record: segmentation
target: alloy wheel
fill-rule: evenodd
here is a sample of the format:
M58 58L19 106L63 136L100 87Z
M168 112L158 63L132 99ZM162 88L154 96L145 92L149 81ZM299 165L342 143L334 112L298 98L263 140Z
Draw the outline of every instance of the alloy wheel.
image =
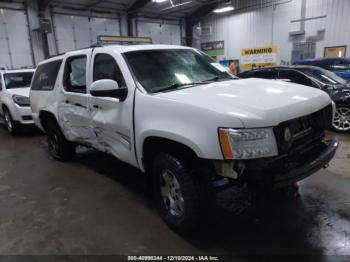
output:
M57 156L58 154L59 147L58 143L58 138L56 133L51 133L48 138L48 145L50 153L54 156Z
M346 107L338 107L336 110L334 119L333 124L333 126L336 130L341 131L350 131L350 108Z
M165 207L171 214L175 216L180 217L184 214L184 198L183 198L180 185L178 181L174 175L170 170L165 170L161 173L160 182L160 187L161 193Z
M12 122L12 120L9 112L6 110L5 113L5 120L6 126L9 132L11 133L13 129Z

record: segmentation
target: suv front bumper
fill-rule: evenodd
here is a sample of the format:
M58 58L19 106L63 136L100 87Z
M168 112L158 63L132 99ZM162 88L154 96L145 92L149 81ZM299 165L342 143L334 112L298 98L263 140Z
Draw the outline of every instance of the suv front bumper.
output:
M19 106L15 104L13 108L13 110L10 110L14 121L16 121L24 125L28 124L30 125L34 124L34 121L33 121L31 108L28 106L22 107L24 106Z
M338 142L336 138L334 138L324 142L326 146L321 152L308 160L306 164L297 167L287 172L273 175L273 184L275 188L279 188L287 186L295 183L311 175L327 165L331 160L334 156L338 147Z
M251 160L246 163L246 171L244 175L245 179L248 183L276 189L286 187L293 184L315 173L322 168L326 167L334 156L338 147L338 140L334 138L321 142L321 141L310 145L308 148L297 151L289 155L283 155L275 158L256 160L255 161Z

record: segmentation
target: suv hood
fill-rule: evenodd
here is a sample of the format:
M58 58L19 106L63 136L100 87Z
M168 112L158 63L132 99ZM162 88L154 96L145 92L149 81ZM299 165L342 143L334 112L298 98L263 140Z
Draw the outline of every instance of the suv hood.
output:
M15 88L7 89L8 92L13 95L19 95L27 97L29 97L30 87L24 87L22 88Z
M159 94L157 96L167 99L175 100L180 103L184 103L193 106L203 108L203 114L205 114L205 110L215 111L220 114L225 114L240 119L246 128L264 127L275 126L282 122L299 117L310 114L319 110L330 104L331 100L328 94L315 88L280 81L249 78L251 79L240 79L221 82L217 82Z

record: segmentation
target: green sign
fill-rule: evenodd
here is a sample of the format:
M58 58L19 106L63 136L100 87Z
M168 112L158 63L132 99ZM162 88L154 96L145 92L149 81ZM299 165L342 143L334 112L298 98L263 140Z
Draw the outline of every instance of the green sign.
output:
M225 55L224 45L224 41L214 41L216 42L212 42L202 43L201 45L201 49L210 56L216 56Z

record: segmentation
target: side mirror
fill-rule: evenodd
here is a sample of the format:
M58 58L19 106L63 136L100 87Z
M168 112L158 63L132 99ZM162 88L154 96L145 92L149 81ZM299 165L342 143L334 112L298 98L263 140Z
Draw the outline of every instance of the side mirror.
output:
M334 86L330 85L326 85L328 84L321 86L321 90L325 91L329 90L333 90L334 88Z
M105 79L101 80L98 80L92 83L90 87L90 93L92 96L99 97L108 97L117 98L121 101L125 100L127 96L128 90L126 87L119 87L118 83L116 81L109 79Z

